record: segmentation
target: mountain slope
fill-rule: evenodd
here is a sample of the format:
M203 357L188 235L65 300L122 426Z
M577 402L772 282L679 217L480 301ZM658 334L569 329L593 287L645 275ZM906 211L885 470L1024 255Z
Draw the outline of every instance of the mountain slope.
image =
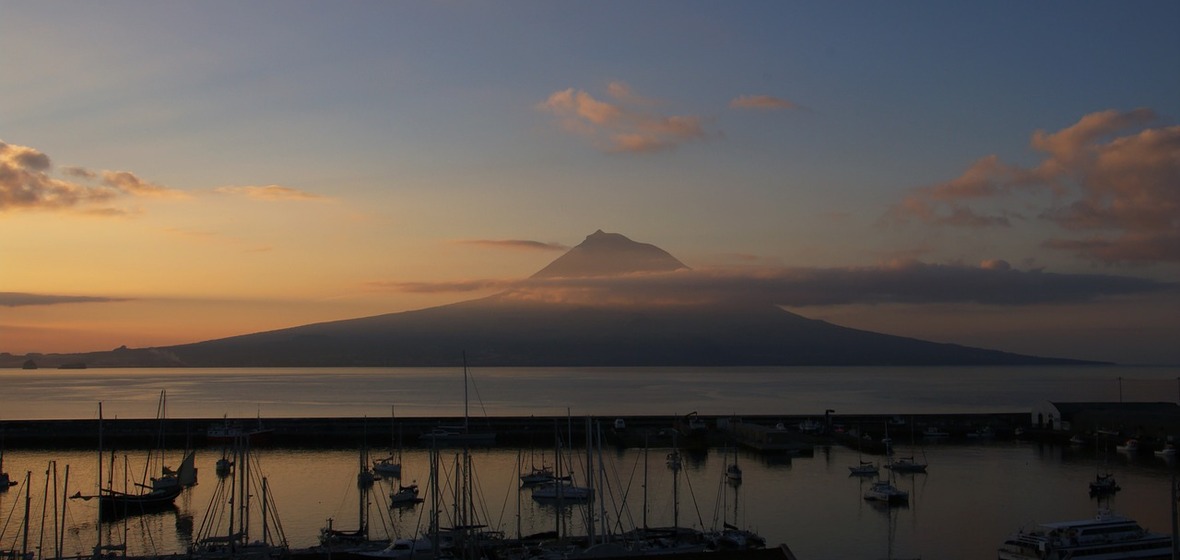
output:
M522 302L493 297L423 310L312 325L162 349L187 366L436 366L456 364L461 353L482 366L693 366L848 365L995 365L1066 363L1070 360L1032 357L949 344L941 344L847 328L808 319L772 306L707 306L620 308Z
M128 365L137 358L157 367L163 361L180 366L454 366L462 353L479 366L768 366L805 365L995 365L1083 363L1079 361L1036 357L920 340L847 328L793 314L773 305L745 303L672 304L654 305L648 295L614 298L620 292L582 292L579 304L562 292L569 279L590 278L595 286L612 285L610 277L633 275L649 279L688 267L660 248L600 230L532 276L533 286L480 299L426 309L308 325L178 346L87 355L87 363Z

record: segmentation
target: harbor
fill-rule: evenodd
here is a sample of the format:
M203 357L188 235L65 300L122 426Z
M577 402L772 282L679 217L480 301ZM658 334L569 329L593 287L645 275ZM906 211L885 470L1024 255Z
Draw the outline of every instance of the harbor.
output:
M1177 465L1163 453L1169 434L1177 433L1173 410L1151 400L1177 391L1174 371L1159 370L786 370L757 371L479 370L472 381L472 414L466 416L455 370L149 370L86 370L68 373L0 372L9 382L3 408L21 416L0 418L3 468L15 485L0 494L0 550L54 558L52 519L58 519L62 556L93 557L95 542L127 547L103 555L191 558L194 542L237 534L201 531L211 505L224 500L221 463L233 449L234 436L248 434L256 473L268 479L247 494L269 497L268 516L281 518L287 554L323 555L323 530L353 533L367 527L366 546L388 548L430 534L430 512L439 511L442 527L466 526L461 505L501 541L547 547L559 530L569 546L586 548L636 536L639 529L680 527L718 540L728 525L753 533L766 543L750 555L789 554L801 559L912 557L990 559L1011 534L1044 522L1092 518L1101 506L1131 517L1146 529L1166 532L1171 523L1168 490ZM45 495L96 495L96 482L121 490L142 481L150 456L163 452L164 465L174 468L192 451L197 480L160 511L99 522L98 504L81 498L45 502ZM520 477L547 468L580 489L593 481L595 505L546 500ZM382 461L398 463L397 475L377 475L362 502L359 467L374 469ZM888 481L907 498L897 504L866 499L878 481ZM1101 502L1088 492L1097 474L1117 479L1119 489ZM905 457L924 467L920 473L887 468ZM465 430L482 440L464 445L443 435ZM415 499L393 508L394 495L415 487ZM67 374L73 383L55 392L38 388L60 381ZM868 463L876 475L852 475L851 468ZM68 489L61 474L51 485L51 464L60 474L69 466ZM29 527L29 546L22 546L21 526ZM739 466L742 474L736 485L730 468ZM432 483L431 464L437 462L439 478ZM156 402L166 388L168 407Z

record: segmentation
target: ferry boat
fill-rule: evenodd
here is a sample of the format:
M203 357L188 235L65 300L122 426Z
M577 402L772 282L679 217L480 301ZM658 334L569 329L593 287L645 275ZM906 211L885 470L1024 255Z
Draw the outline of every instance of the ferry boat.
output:
M1172 558L1172 540L1171 535L1149 532L1132 519L1102 509L1093 519L1074 521L1046 523L1031 531L1022 530L1008 537L998 549L998 560L1059 560L1083 557L1092 560L1131 559L1153 559L1166 560Z

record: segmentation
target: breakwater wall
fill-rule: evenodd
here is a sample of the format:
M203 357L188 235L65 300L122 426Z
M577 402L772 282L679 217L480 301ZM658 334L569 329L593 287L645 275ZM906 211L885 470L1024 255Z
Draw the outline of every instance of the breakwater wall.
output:
M854 434L867 434L878 441L887 431L896 441L908 441L914 432L920 438L926 429L936 429L953 439L965 438L986 427L995 438L1011 438L1016 427L1029 427L1029 413L982 413L976 414L874 415L812 415L704 416L676 417L661 415L599 418L538 416L481 418L468 421L471 432L495 432L495 446L551 447L557 437L579 444L586 440L587 425L593 434L601 434L605 443L627 446L688 446L707 447L749 443L753 448L757 437L790 443L782 449L815 444L856 442ZM108 419L101 422L104 447L128 449L155 447L162 439L167 447L198 447L222 444L216 436L228 429L259 433L252 438L254 444L281 447L354 447L387 448L399 440L406 447L428 447L419 437L439 426L463 426L463 418L412 417L392 419L346 417L342 418L244 418ZM58 419L50 420L0 420L0 435L6 448L97 448L100 427L98 419ZM778 448L771 446L762 450L773 451Z

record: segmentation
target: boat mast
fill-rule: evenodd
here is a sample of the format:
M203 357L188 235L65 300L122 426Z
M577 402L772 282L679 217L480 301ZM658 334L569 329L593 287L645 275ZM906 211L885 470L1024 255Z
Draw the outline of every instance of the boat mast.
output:
M28 540L31 500L31 489L30 485L31 479L31 471L27 471L24 485L25 499L24 518L21 554L23 558L28 557Z
M594 501L592 496L594 483L593 466L591 420L588 416L585 420L586 454L586 486L590 490L591 496L587 504L587 531L590 544L595 544L595 528Z
M103 462L103 424L102 401L98 403L98 428L99 435L98 446L97 475L96 480L99 511L96 527L97 538L94 553L96 558L101 555L102 545L102 533L101 520L102 498Z
M465 350L462 354L464 381L464 434L469 433L468 393L468 374Z

